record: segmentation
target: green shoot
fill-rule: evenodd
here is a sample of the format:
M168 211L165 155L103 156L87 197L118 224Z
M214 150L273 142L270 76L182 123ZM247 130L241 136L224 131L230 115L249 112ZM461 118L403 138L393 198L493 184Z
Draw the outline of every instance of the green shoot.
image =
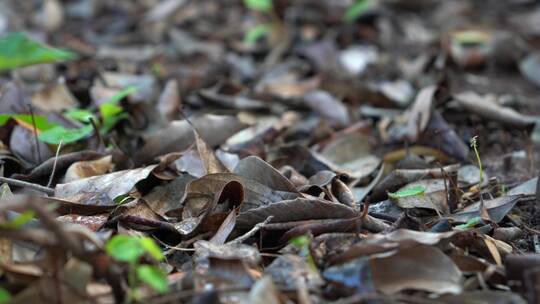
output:
M317 271L317 267L311 254L310 247L311 243L311 239L307 236L306 235L302 235L291 239L288 243L300 249L300 251L299 255L305 257L305 259L309 266L315 271Z
M353 22L362 15L369 11L371 9L376 5L376 0L357 0L356 2L347 9L344 17L345 21L349 22Z
M0 304L6 304L10 302L11 300L11 293L7 290L4 288L0 287Z
M66 112L67 117L84 123L84 126L77 128L67 128L61 125L51 122L44 116L34 115L34 118L38 132L38 139L46 143L57 145L61 142L68 143L75 142L89 135L93 132L93 127L90 122L90 118L96 120L96 115L91 111L77 108ZM127 113L124 112L123 108L117 105L120 100L137 91L137 87L130 86L116 94L107 101L99 106L99 111L101 115L101 123L100 134L107 134L119 121L128 117ZM0 126L4 125L11 119L13 119L27 125L32 125L32 116L28 114L0 114Z
M168 291L168 283L166 273L158 267L153 265L139 265L141 257L147 255L157 262L162 261L164 258L162 251L152 239L148 237L138 237L123 235L116 235L106 244L105 249L108 254L118 261L129 263L128 283L135 294L137 288L141 283L145 283L151 287L156 291L160 293L164 293Z
M0 228L9 229L15 229L19 228L33 219L34 219L35 213L33 210L29 210L19 214L15 217L8 221L0 224Z
M265 12L269 12L271 11L273 6L272 1L273 0L244 0L244 5L247 7L252 10Z
M270 29L270 25L268 24L261 24L252 28L245 34L244 39L244 43L250 45L254 44L261 38L269 33Z
M425 187L421 186L414 186L392 193L393 192L388 192L388 196L393 199L396 199L408 197L422 195L425 193Z
M478 144L477 142L478 136L475 136L471 138L470 142L470 146L472 147L476 157L480 173L478 186L480 187L483 183L483 168L480 156L478 149Z
M76 109L71 109L65 112L64 115L69 118L75 120L86 123L87 122L91 119L97 120L96 116L94 115L92 111L84 109L74 108Z
M482 218L479 216L472 218L471 219L467 221L467 223L456 226L457 229L463 230L467 230L473 228L477 225L483 222Z

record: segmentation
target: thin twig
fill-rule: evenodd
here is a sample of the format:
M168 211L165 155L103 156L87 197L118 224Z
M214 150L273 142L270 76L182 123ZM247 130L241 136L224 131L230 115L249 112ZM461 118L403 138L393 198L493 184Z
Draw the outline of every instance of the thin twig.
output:
M29 188L38 191L42 192L48 195L53 195L54 193L54 189L36 184L5 177L0 177L0 182L6 183L13 186Z
M172 249L178 251L182 251L193 252L197 249L193 248L187 248L172 246L168 246L167 244L167 248L170 249Z
M446 204L448 208L448 211L453 211L453 206L450 206L450 200L449 198L450 194L448 185L449 185L450 181L449 182L450 179L447 175L442 166L438 161L437 164L439 167L441 171L441 176L442 174L445 190L445 198ZM448 179L448 183L447 182Z
M106 146L104 141L102 137L101 136L99 129L97 126L97 125L92 117L90 117L89 120L93 128L95 134L98 141L98 151L104 150Z
M52 183L54 176L58 159L59 153L61 149L63 142L62 140L61 140L57 148L51 173L49 180L47 184L47 187L50 187Z
M243 242L253 235L261 229L269 222L273 219L273 216L269 216L262 222L257 224L249 231L245 234L227 243L228 244L239 244Z
M37 128L35 120L35 118L32 105L31 103L28 103L28 106L32 121L34 138L35 140L36 149L38 157L39 162L42 163L41 155L40 151L40 147L38 137Z

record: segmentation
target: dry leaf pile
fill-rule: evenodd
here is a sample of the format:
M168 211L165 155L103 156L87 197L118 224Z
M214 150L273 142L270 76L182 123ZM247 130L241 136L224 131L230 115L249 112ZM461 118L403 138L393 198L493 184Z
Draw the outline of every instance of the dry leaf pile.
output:
M66 0L0 1L0 33L25 30L35 39L79 53L77 60L24 67L0 73L0 114L10 114L0 125L0 296L14 303L409 303L540 303L540 203L538 174L540 133L540 5L534 1L345 1L274 0L269 11L257 11L244 4L253 1L175 0L118 1ZM40 133L47 132L46 122L72 130L57 142ZM365 3L358 15L348 21L352 5ZM249 38L250 32L262 25L261 35Z

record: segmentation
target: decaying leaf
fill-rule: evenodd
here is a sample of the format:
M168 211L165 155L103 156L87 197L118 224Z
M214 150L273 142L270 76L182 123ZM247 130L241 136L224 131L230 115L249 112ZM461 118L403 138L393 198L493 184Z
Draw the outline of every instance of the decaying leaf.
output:
M370 265L373 277L373 281L376 288L385 293L391 294L406 289L410 289L423 290L435 293L442 294L449 293L456 294L462 292L462 274L452 260L435 247L422 245L405 248L402 248L395 254L388 257L375 258L370 261Z
M147 178L150 173L155 169L157 165L151 165L151 166L130 170L119 171L112 173L86 178L63 184L58 184L55 189L55 197L79 201L83 201L85 204L94 205L99 205L103 206L117 204L113 201L118 197L131 191L137 183L143 179Z

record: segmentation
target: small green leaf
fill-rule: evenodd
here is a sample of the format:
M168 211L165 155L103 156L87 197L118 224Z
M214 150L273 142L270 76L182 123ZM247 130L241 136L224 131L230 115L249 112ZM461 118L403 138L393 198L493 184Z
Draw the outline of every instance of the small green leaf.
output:
M270 29L269 25L267 24L262 24L254 27L249 30L245 35L243 41L246 44L254 44L261 38L269 33Z
M354 4L347 9L345 15L345 20L348 22L352 22L356 20L356 19L371 9L376 5L376 0L357 0Z
M32 210L28 210L18 215L14 218L8 222L10 226L14 227L12 228L17 228L31 221L35 216L35 212Z
M302 248L309 245L311 241L309 237L305 235L302 235L289 240L289 243L299 248Z
M99 108L101 114L104 119L108 117L114 116L122 112L123 112L123 108L113 103L103 103L105 104L101 104Z
M482 222L483 222L481 217L479 216L477 217L471 218L467 223L456 226L456 228L462 230L466 230L474 227Z
M134 93L138 91L138 88L135 86L129 86L117 93L113 96L106 102L104 103L109 103L116 104L121 100Z
M145 237L140 239L141 246L145 249L148 254L153 257L156 261L160 261L164 259L163 253L162 252L159 246L155 243L153 239L148 237Z
M14 218L6 222L0 224L0 227L7 229L16 229L31 221L34 217L35 216L35 212L33 210L29 210L22 213L21 213Z
M92 125L87 125L80 128L74 128L70 129L59 126L54 127L50 129L44 131L39 134L38 138L42 141L51 144L58 144L63 141L65 143L69 143L74 142L83 138L90 134L93 130Z
M110 240L108 242L105 247L107 253L114 258L119 261L134 263L144 254L145 250L141 245L140 238L131 236L123 235L116 235Z
M76 59L77 55L72 52L47 46L29 38L25 33L10 33L0 37L0 70L4 70L22 67L36 64L63 61Z
M68 110L64 115L69 118L75 120L87 123L92 119L96 122L96 118L92 111L91 111L84 109L75 108L75 109Z
M244 5L250 9L259 11L268 12L272 9L273 5L272 4L272 0L244 0Z
M390 192L389 191L388 196L393 199L397 199L407 197L420 195L424 194L425 190L426 189L422 186L413 186L415 187L410 187L396 192L394 193Z
M103 121L102 126L100 129L101 134L105 134L109 132L119 121L123 119L126 119L130 116L126 113L120 113L119 115L106 117Z
M34 122L32 119L32 115L28 114L0 114L0 126L4 125L11 119L16 119L24 122L32 126L35 121L36 129L41 130L45 130L50 129L58 125L54 123L49 122L45 116L39 115L34 115Z
M4 288L0 287L0 304L6 304L10 302L11 300L11 295L9 291Z
M122 204L127 203L127 201L131 199L131 196L128 194L121 194L123 195L116 196L113 200L114 203L118 204Z
M151 265L142 265L137 267L136 271L139 279L150 286L155 290L160 293L166 293L168 290L168 281L166 273L161 269L155 266Z

